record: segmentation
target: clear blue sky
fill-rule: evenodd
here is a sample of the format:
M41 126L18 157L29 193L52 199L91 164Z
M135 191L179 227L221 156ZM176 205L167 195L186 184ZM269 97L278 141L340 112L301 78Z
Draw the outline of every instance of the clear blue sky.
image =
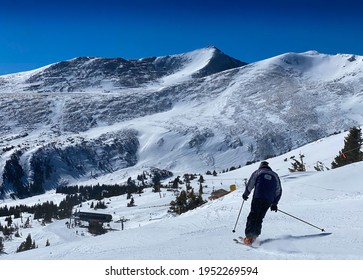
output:
M212 45L217 47L227 54L245 62L253 62L288 52L301 52L312 50L330 54L343 53L363 55L363 1L341 0L320 1L316 0L254 0L250 1L236 0L203 1L199 0L169 1L153 0L46 0L0 0L0 74L13 73L37 68L52 63L83 56L120 57L127 59L177 54Z

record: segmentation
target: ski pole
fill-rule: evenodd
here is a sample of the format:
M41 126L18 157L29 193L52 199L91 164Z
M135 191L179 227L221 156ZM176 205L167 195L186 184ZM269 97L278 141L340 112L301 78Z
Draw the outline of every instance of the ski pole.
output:
M316 226L301 219L294 216L283 211L279 209L278 210L278 211L283 213L298 220L307 224L320 230L323 232L325 231L325 230Z
M239 219L242 209L243 205L245 200L243 200L241 205L237 219L233 230L231 231L234 233Z

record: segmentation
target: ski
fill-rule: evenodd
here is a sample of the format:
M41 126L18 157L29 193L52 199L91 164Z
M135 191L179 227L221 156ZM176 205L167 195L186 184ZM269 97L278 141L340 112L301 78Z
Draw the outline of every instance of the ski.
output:
M244 243L239 240L235 238L232 240L236 242L234 243L243 244L244 246Z

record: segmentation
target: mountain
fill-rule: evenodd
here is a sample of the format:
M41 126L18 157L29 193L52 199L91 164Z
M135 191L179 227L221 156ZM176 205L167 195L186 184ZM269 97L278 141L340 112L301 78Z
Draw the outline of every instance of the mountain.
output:
M0 78L0 92L48 92L52 93L57 92L117 92L121 89L140 88L146 87L155 82L164 82L171 81L174 83L185 80L192 77L195 78L206 76L226 70L242 66L247 64L228 56L215 47L209 47L187 53L176 55L161 57L151 57L134 60L127 60L119 58L80 57L70 60L57 63L32 71L16 74L6 75Z
M361 56L341 54L335 55L320 54L314 51L284 54L251 64L246 64L229 57L213 46L183 54L134 60L92 58L84 57L54 64L32 71L9 75L0 76L0 147L0 182L3 196L8 196L22 187L49 190L57 186L77 183L111 183L115 174L125 179L152 167L169 170L179 175L189 171L202 172L215 169L219 170L248 163L281 154L321 138L362 124L363 61Z
M240 260L248 260L244 266L254 265L250 260L362 260L361 235L363 227L362 213L361 162L334 169L327 169L343 145L347 132L340 132L352 126L362 126L363 57L355 55L327 55L311 51L304 53L287 53L251 64L233 67L209 74L208 66L217 51L214 47L174 56L181 64L166 74L161 74L139 85L127 87L95 75L100 82L83 81L88 84L83 89L76 79L78 68L61 70L77 90L72 91L62 82L51 81L48 66L33 71L0 77L0 158L1 212L23 204L30 207L49 202L59 205L66 199L71 200L72 196L54 192L56 186L118 184L133 180L141 185L136 175L161 171L163 185L183 174L204 174L203 197L207 202L200 207L180 215L169 213L170 202L176 199L174 192L164 187L158 193L149 188L138 194L134 194L135 207L128 207L127 195L116 195L103 200L108 207L96 210L91 205L98 203L96 199L85 200L70 210L92 211L113 215L107 233L94 236L85 227L69 225L70 219L53 219L49 224L35 217L38 213L22 212L19 216L12 215L12 226L17 227L19 233L2 242L1 260L26 260L16 275L21 278L23 271L28 275L36 265L28 260L143 260L142 267L155 265L144 260L163 260L162 265L168 260L206 260L206 262L190 261L188 267L199 272L199 267L242 266ZM250 200L242 204L241 196L244 190L244 182L258 166L257 160L266 159L282 179L283 193L278 208L311 224L304 223L280 212L267 212L257 248L246 248L234 243L232 239L242 234L250 206ZM59 274L80 272L84 278L89 273L101 273L111 265L107 262L83 263L71 261L76 269L59 269L59 263L55 271ZM291 159L300 155L305 155L306 172L290 172ZM349 263L333 266L321 270L325 278L341 268L345 274L353 272ZM18 253L16 251L29 234L38 248ZM208 200L212 192L221 188L229 191L232 184L236 185L236 190L216 200ZM19 267L7 262L2 271L12 273ZM9 223L8 215L0 215L1 228ZM133 266L133 262L111 263L115 267ZM196 191L200 187L197 177L189 183ZM205 174L207 170L217 169L217 176ZM286 271L286 262L282 262L280 274ZM261 263L257 263L261 271L269 271ZM121 219L127 220L122 231ZM323 262L313 262L321 269ZM323 167L318 172L315 168L318 164ZM42 271L44 262L35 273ZM309 269L316 276L320 273ZM167 58L155 58L155 62ZM221 172L239 166L232 171ZM185 189L185 182L179 190ZM290 269L296 263L289 263ZM35 77L45 77L35 81Z

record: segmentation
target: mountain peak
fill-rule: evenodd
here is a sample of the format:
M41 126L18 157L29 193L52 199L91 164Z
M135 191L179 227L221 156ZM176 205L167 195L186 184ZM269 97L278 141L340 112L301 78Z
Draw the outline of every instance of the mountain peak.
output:
M320 53L318 51L314 50L311 50L307 51L301 54L312 55L310 56L316 55L320 55Z
M222 52L222 51L214 46L209 46L201 50L209 51L211 55L211 56L207 64L201 69L196 73L192 76L195 77L202 77L227 70L243 66L247 64L247 63L231 57Z

